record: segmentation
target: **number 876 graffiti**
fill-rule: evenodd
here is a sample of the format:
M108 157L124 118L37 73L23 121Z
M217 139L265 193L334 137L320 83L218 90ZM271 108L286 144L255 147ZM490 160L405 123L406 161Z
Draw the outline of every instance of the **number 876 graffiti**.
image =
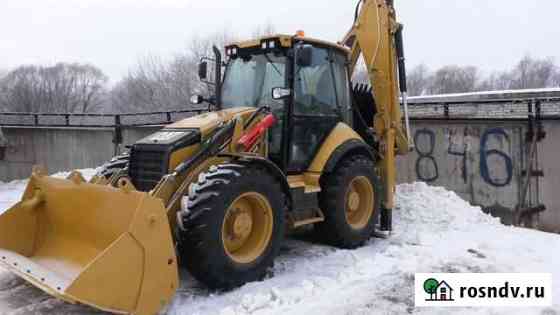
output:
M502 128L492 128L485 131L481 137L480 144L480 166L479 164L480 175L486 183L495 187L504 187L511 184L513 177L513 162L510 156L505 152L495 149L488 149L488 143L492 136L499 138L502 137L508 142L510 141L509 136ZM416 144L416 151L419 156L415 164L415 169L418 180L430 183L439 179L439 169L437 161L434 156L436 144L436 135L433 130L425 129L421 129L416 131L414 138ZM461 175L466 184L468 180L467 149L466 145L462 151L453 150L451 141L447 153L449 155L462 157L462 162ZM506 174L505 178L494 178L490 171L489 158L494 157L503 161ZM419 144L422 138L427 139L427 147ZM428 175L422 170L431 169L427 166L431 166L432 172Z

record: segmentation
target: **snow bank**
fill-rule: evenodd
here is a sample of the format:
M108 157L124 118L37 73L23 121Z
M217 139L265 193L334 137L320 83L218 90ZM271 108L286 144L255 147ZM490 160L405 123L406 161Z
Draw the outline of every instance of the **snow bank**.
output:
M374 313L397 314L412 312L432 314L434 309L414 309L413 285L415 272L556 272L555 260L547 259L551 245L559 252L560 237L554 235L502 226L498 220L483 213L480 208L472 207L455 194L442 188L430 187L422 183L398 186L394 236L387 240L373 240L366 246L355 251L337 250L329 247L292 240L287 243L272 273L274 277L262 282L249 284L233 292L218 294L207 292L186 275L183 287L169 310L169 314L368 314ZM454 312L511 314L511 309L461 309ZM519 314L540 314L543 309L522 309ZM555 309L559 311L560 295L554 297ZM555 278L555 283L560 283L560 279Z
M251 283L231 292L210 292L184 271L181 272L182 285L166 314L218 314L222 315L269 314L399 314L407 313L433 314L435 309L415 309L413 293L414 272L553 272L554 307L547 309L441 309L440 313L483 314L547 314L560 313L560 275L557 270L560 259L560 236L551 234L502 226L499 221L486 215L478 207L472 207L453 193L441 188L430 187L422 183L398 186L394 221L395 231L391 238L384 240L374 239L364 247L353 251L341 250L311 242L308 233L299 234L286 241L269 278L263 281ZM59 302L13 276L0 271L0 314L89 313L91 309ZM24 181L0 185L0 199L17 199L24 186Z

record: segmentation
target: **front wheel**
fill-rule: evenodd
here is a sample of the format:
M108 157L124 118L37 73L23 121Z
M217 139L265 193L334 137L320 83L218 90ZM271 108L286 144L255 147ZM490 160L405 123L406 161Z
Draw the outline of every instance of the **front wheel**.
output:
M191 186L185 208L179 214L179 248L182 262L195 278L214 289L230 289L265 277L267 269L272 267L274 259L279 251L285 228L285 197L279 182L264 169L248 165L226 164L212 167L209 171L200 175L198 182Z
M109 180L115 173L119 173L124 169L128 167L130 156L128 152L121 155L117 156L113 158L102 166L97 172L96 176Z
M322 190L320 194L320 204L325 216L325 221L315 225L316 232L321 239L327 243L338 247L351 249L363 245L372 235L379 216L381 204L381 186L375 171L374 161L364 156L358 155L343 160L332 173L325 174L321 182Z

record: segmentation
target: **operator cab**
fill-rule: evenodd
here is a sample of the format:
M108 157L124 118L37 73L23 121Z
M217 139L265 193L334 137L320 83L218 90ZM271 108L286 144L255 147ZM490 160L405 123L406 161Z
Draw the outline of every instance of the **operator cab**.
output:
M252 41L233 44L226 47L226 58L224 77L220 92L219 108L224 109L243 106L256 107L269 106L279 122L269 131L269 158L288 174L299 174L307 169L325 139L339 122L345 122L351 126L351 88L347 63L348 50L342 46L299 36L278 35L267 37Z

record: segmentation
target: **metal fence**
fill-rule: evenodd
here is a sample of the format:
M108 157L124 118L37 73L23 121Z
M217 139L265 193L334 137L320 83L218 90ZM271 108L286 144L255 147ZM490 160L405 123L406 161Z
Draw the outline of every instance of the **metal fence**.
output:
M155 125L163 125L172 123L176 121L206 112L208 108L201 108L176 111L169 111L123 114L94 114L82 113L78 114L68 113L30 113L8 112L0 113L0 126L5 127L85 127L89 128L104 127L108 128L125 127L133 127Z
M410 117L414 120L512 120L560 120L560 88L558 89L547 89L508 91L485 92L414 97L409 99L409 109ZM121 127L132 127L169 124L208 111L208 107L182 110L139 113L115 114L101 114L41 113L31 113L9 112L0 113L0 127L106 127L110 128Z

